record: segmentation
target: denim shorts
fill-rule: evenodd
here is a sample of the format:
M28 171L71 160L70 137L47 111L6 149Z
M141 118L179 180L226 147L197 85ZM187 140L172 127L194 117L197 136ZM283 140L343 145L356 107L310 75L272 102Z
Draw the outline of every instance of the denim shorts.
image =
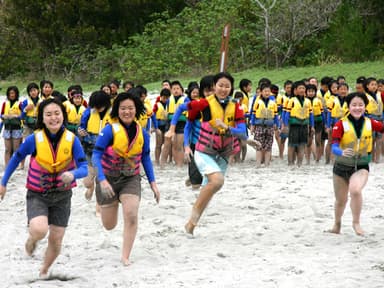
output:
M71 209L71 204L72 190L59 191L55 191L47 193L41 193L28 190L26 195L28 224L30 220L38 216L48 216L48 224L50 224L62 227L67 227L70 215Z
M207 175L218 172L223 174L224 176L225 174L227 169L228 163L228 159L222 157L217 155L210 155L199 151L195 151L194 155L194 159L197 167L200 173L203 177L202 186L206 185L208 181L207 176Z
M3 134L3 138L6 139L21 139L23 135L22 134L22 129L12 130L4 129Z

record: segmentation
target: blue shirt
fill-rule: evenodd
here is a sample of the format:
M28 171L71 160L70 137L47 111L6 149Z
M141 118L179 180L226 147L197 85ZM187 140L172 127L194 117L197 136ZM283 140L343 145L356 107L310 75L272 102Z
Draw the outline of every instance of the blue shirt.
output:
M20 146L18 150L14 153L9 162L7 166L3 176L1 180L1 184L5 187L9 179L19 164L27 155L31 155L36 153L36 148L35 135L31 133ZM74 142L72 148L72 152L76 165L76 169L70 171L74 176L75 179L86 177L88 173L88 168L85 154L79 139L75 136ZM48 139L53 137L56 135L52 134L48 135Z
M106 125L101 132L97 138L94 149L92 155L92 162L97 171L97 178L100 182L106 179L102 166L101 160L104 153L105 149L113 143L113 133L111 125ZM152 163L150 156L150 138L148 133L142 128L144 140L142 155L141 161L143 165L149 183L155 182L155 178Z

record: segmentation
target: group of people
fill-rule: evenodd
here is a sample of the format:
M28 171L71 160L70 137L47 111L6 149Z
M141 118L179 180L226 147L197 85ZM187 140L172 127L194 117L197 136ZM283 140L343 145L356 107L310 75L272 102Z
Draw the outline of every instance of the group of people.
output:
M384 81L360 77L357 82L364 88L353 93L342 78L335 80L329 77L322 78L320 90L314 77L294 82L286 80L283 93L266 78L260 80L252 98L252 81L245 79L240 80L239 91L235 91L234 78L229 73L223 72L205 76L199 82L191 82L185 92L180 81L163 81L160 94L153 102L149 101L145 87L129 82L124 83L124 92L118 93L119 81L113 81L92 93L87 104L80 85L75 85L68 88L68 98L54 90L51 81L42 81L40 87L33 82L27 86L28 98L20 102L17 86L8 87L1 113L5 151L6 167L0 185L0 198L4 198L7 184L13 172L22 165L27 155L31 155L27 178L27 210L29 236L24 247L28 255L32 255L38 242L49 233L47 250L40 272L40 277L47 277L49 268L60 253L61 245L70 214L72 188L76 186L76 179L84 178L87 199L91 199L95 190L98 211L105 229L110 230L117 225L119 204L122 204L124 219L123 243L121 260L124 265L130 265L129 258L136 235L141 191L140 166L144 167L146 176L156 201L160 201L160 193L156 183L151 157L150 139L152 131L156 134L155 163L163 168L167 162L173 161L178 168L188 161L188 177L186 184L200 190L184 229L187 233L192 234L208 204L224 183L224 177L229 164L236 161L244 161L248 144L256 149L256 166L269 165L274 137L279 147L279 156L283 158L285 141L288 137L288 164L301 166L305 154L308 162L312 154L317 162L324 154L326 163L334 162L333 177L335 196L335 224L329 232L340 233L342 216L350 193L353 218L353 229L359 236L364 233L360 225L360 216L362 204L362 190L367 182L370 162L373 156L378 162L380 135L384 132L382 96L379 89L383 89Z

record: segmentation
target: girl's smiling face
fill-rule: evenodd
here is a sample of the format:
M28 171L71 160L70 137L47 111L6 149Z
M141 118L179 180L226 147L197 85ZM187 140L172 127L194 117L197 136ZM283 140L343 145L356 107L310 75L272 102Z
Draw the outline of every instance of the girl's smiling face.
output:
M232 89L232 86L230 80L224 77L222 78L220 78L215 85L215 92L216 96L220 99L224 99L229 96L230 93Z
M364 101L359 97L354 97L351 101L348 107L351 115L356 119L358 119L362 117L365 112L365 108L366 108Z
M130 99L126 99L126 100L121 101L119 105L118 116L121 121L125 124L129 125L130 124L134 121L136 114L136 107L134 101Z
M56 134L61 128L63 124L64 118L63 113L60 107L60 106L55 103L51 103L44 107L43 116L43 122L45 126L52 134Z

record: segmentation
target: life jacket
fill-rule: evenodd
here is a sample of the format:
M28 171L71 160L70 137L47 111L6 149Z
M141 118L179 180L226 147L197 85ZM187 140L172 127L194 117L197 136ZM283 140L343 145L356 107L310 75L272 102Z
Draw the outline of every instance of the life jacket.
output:
M291 104L292 105L288 104L288 108L291 107L290 114L290 123L293 124L298 124L293 122L298 121L302 123L300 124L307 124L309 123L309 119L311 108L311 103L309 99L304 97L303 106L297 97L293 97L289 99Z
M243 95L242 104L247 107L246 111L248 114L249 107L248 109L249 105L249 98L248 94L242 91L241 91Z
M8 100L5 102L4 113L3 115L17 115L21 116L22 110L21 112L20 106L20 102L19 100L15 101L13 105L11 107L11 102ZM20 125L21 123L21 119L17 118L14 118L10 119L3 119L4 124L6 125L10 124L11 125Z
M203 121L201 124L200 132L198 140L196 144L196 150L212 155L219 155L225 157L238 153L240 151L240 147L238 138L233 136L223 129L218 127L216 124L216 119L220 119L229 127L235 127L235 122L236 104L230 100L224 110L214 94L205 98L208 102L211 115L211 119L208 121Z
M80 124L81 120L81 117L86 108L82 105L80 105L78 111L76 106L72 104L70 107L70 109L68 115L68 123L75 124Z
M159 120L163 120L163 121L167 120L167 114L165 108L165 104L163 104L160 100L157 104L156 119Z
M269 126L273 126L274 123L273 120L277 112L277 105L275 101L271 99L268 100L268 102L267 107L262 97L256 100L256 101L253 108L253 113L255 113L256 121L255 119L255 124L257 125L261 125L261 124Z
M377 93L376 96L376 100L368 93L366 93L366 95L369 101L368 105L366 106L366 110L368 114L368 116L377 120L382 120L383 108L383 104L380 93Z
M317 117L321 117L323 110L322 100L316 96L311 100L313 114L315 118Z
M145 113L146 114L141 114L139 118L138 120L137 118L138 123L143 127L147 127L148 120L152 115L153 113L151 108L149 104L145 102L144 101Z
M116 177L122 174L126 176L132 176L140 173L140 165L142 156L142 152L144 144L144 138L142 128L137 122L134 122L136 126L136 134L132 142L129 143L128 135L125 127L116 119L111 123L113 135L113 144L107 147L102 157L102 165L104 174L110 176Z
M360 139L358 139L353 124L346 116L341 119L343 126L344 132L340 142L340 149L352 148L355 152L355 156L351 157L337 156L335 161L343 164L349 166L364 165L369 163L371 159L371 154L373 144L372 135L372 125L371 121L368 117L364 117L364 125L363 123Z
M45 130L38 130L34 132L36 148L36 156L31 156L26 185L27 188L36 192L47 192L50 190L67 190L77 185L74 179L69 186L60 181L57 177L64 172L72 170L75 168L75 163L73 159L72 149L75 137L73 133L65 129L57 145L56 150L54 151L50 141L44 131Z
M342 106L339 97L335 96L331 96L327 105L328 107L328 109L331 113L331 117L336 119L340 119L345 116L348 111L348 107L346 102L345 100Z
M181 105L185 100L185 96L180 96L176 103L175 98L172 94L169 99L169 104L167 108L168 112L168 119L171 120L173 115L176 111L180 104ZM186 112L183 112L178 121L186 121L187 117L186 114L187 116Z
M100 115L98 111L95 110L97 109L91 109L90 116L87 123L87 132L96 135L100 134L99 133L106 125L110 120L110 111L107 111L102 120L100 119Z
M26 112L26 117L31 117L36 118L38 113L38 107L39 105L42 101L39 97L38 100L36 103L36 105L33 101L29 96L27 100L27 105L33 104L34 108Z

